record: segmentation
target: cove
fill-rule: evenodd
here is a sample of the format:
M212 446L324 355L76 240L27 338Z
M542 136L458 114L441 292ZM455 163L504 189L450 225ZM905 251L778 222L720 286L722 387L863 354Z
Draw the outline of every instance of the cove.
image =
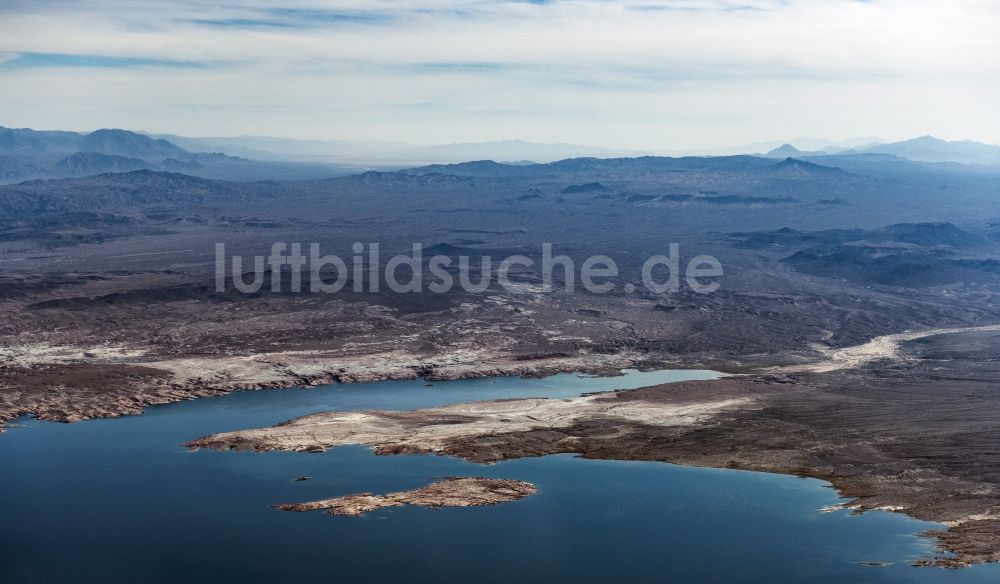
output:
M585 460L563 455L507 461L486 467L440 456L374 456L366 448L346 447L319 454L188 451L179 444L205 434L266 425L324 410L413 409L458 402L514 397L571 397L583 393L718 376L712 371L628 371L621 377L594 377L564 374L543 379L495 378L428 383L422 380L330 385L309 389L250 391L151 408L141 416L60 424L21 419L0 437L0 582L678 582L997 582L1000 568L990 565L955 571L911 567L908 562L930 553L932 542L915 534L938 525L883 511L855 517L844 511L819 511L843 500L823 481L741 471L681 467L664 463ZM521 501L483 508L430 509L407 507L380 510L364 517L336 517L318 513L285 513L269 507L275 503L307 501L360 492L385 492L417 488L445 476L509 477L534 483L540 492Z

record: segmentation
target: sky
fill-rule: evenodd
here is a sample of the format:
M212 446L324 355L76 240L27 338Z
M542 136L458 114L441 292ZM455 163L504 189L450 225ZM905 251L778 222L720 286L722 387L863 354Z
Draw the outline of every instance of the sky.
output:
M387 140L429 144L518 139L669 152L723 147L806 135L840 140L863 135L895 140L924 135L1000 143L1000 13L994 0L588 0L538 1L382 0L205 2L183 0L0 0L0 126L85 131L108 127L197 136L262 135L310 139Z

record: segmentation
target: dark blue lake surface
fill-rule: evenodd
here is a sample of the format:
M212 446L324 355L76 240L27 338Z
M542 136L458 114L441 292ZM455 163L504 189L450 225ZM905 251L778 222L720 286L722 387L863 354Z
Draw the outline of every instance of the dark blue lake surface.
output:
M0 583L39 582L769 582L998 582L1000 568L986 565L958 571L909 567L909 560L930 553L930 542L914 534L937 525L882 511L859 516L819 510L841 500L821 481L740 471L686 468L660 463L581 460L566 455L517 460L485 467L437 456L375 456L361 447L339 448L323 454L188 451L178 444L210 433L272 424L317 410L406 409L501 397L569 397L585 392L715 376L707 371L628 373L615 379L560 375L541 380L505 378L455 381L426 386L423 381L401 381L248 392L152 408L142 416L61 424L26 420L0 437ZM357 492L382 492L420 487L440 477L457 475L513 478L534 482L540 492L521 501L485 508L426 509L413 507L386 509L360 518L276 511L270 504L313 500ZM892 567L866 567L859 562L894 562ZM300 474L314 479L295 483Z

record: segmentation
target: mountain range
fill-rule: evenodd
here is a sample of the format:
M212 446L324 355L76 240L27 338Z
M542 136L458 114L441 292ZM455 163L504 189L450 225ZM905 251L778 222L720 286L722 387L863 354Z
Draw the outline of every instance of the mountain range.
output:
M79 177L112 172L127 172L140 169L182 173L206 178L227 180L308 179L327 177L367 169L343 165L278 161L265 157L255 160L207 149L189 148L169 140L123 129L102 129L88 133L7 128L0 126L0 184L36 179Z
M181 171L195 173L208 166L240 164L249 161L219 153L191 152L168 141L121 129L102 129L86 134L57 131L36 131L28 129L12 129L0 127L0 180L8 182L37 178L84 176L112 172L125 172L142 169Z
M790 143L786 143L768 152L763 156L776 158L835 155L870 154L885 154L916 162L996 165L1000 163L1000 146L966 140L960 141L947 141L927 135L908 140L891 143L876 143L854 148L836 148L828 147L818 151L801 150Z
M558 143L535 143L518 140L421 146L398 142L302 140L250 136L233 138L194 138L172 135L153 135L121 129L102 129L89 133L5 128L0 125L0 183L13 183L34 179L63 178L139 170L177 172L205 178L229 180L309 180L369 170L392 170L423 165L422 174L432 170L449 174L457 163L465 175L504 173L523 174L514 167L565 161L576 166L600 159L612 159L625 166L628 159L650 159L639 151L610 149ZM871 144L854 147L827 146L819 150L801 149L789 142L755 157L803 160L821 165L848 169L877 160L878 164L915 162L1000 166L1000 147L971 141L945 141L928 135L900 142ZM661 158L682 165L693 157ZM731 156L716 156L715 164L726 165ZM806 139L807 144L815 146L819 141Z
M402 166L441 163L452 163L488 159L510 163L517 162L550 162L569 158L590 157L616 157L641 156L650 152L636 150L605 148L563 143L539 143L520 140L508 140L431 145L418 145L395 141L310 140L252 136L217 138L193 138L174 135L150 135L159 138L163 138L192 150L207 150L220 151L261 160L279 160L305 162L330 162Z

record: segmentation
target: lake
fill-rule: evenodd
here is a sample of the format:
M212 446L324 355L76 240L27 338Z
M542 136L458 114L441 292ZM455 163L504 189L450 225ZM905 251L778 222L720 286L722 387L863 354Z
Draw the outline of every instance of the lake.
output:
M325 410L406 409L505 397L569 397L588 392L718 376L713 371L628 371L624 376L608 378L562 374L543 379L498 378L427 383L422 380L330 385L307 389L250 391L151 408L141 416L61 424L22 419L0 437L0 582L246 582L691 582L997 582L999 566L979 566L959 571L909 567L910 560L931 553L931 542L914 534L939 525L891 513L820 512L822 508L842 501L826 483L817 480L730 470L688 468L664 463L584 460L565 455L507 461L486 467L440 456L376 456L359 446L316 454L189 451L179 444L215 432L270 425L293 417ZM357 492L383 492L420 487L444 476L510 477L535 483L540 492L523 500L491 507L436 509L410 507L384 509L359 518L276 511L270 504L316 500ZM890 562L889 567L866 567L865 562Z

